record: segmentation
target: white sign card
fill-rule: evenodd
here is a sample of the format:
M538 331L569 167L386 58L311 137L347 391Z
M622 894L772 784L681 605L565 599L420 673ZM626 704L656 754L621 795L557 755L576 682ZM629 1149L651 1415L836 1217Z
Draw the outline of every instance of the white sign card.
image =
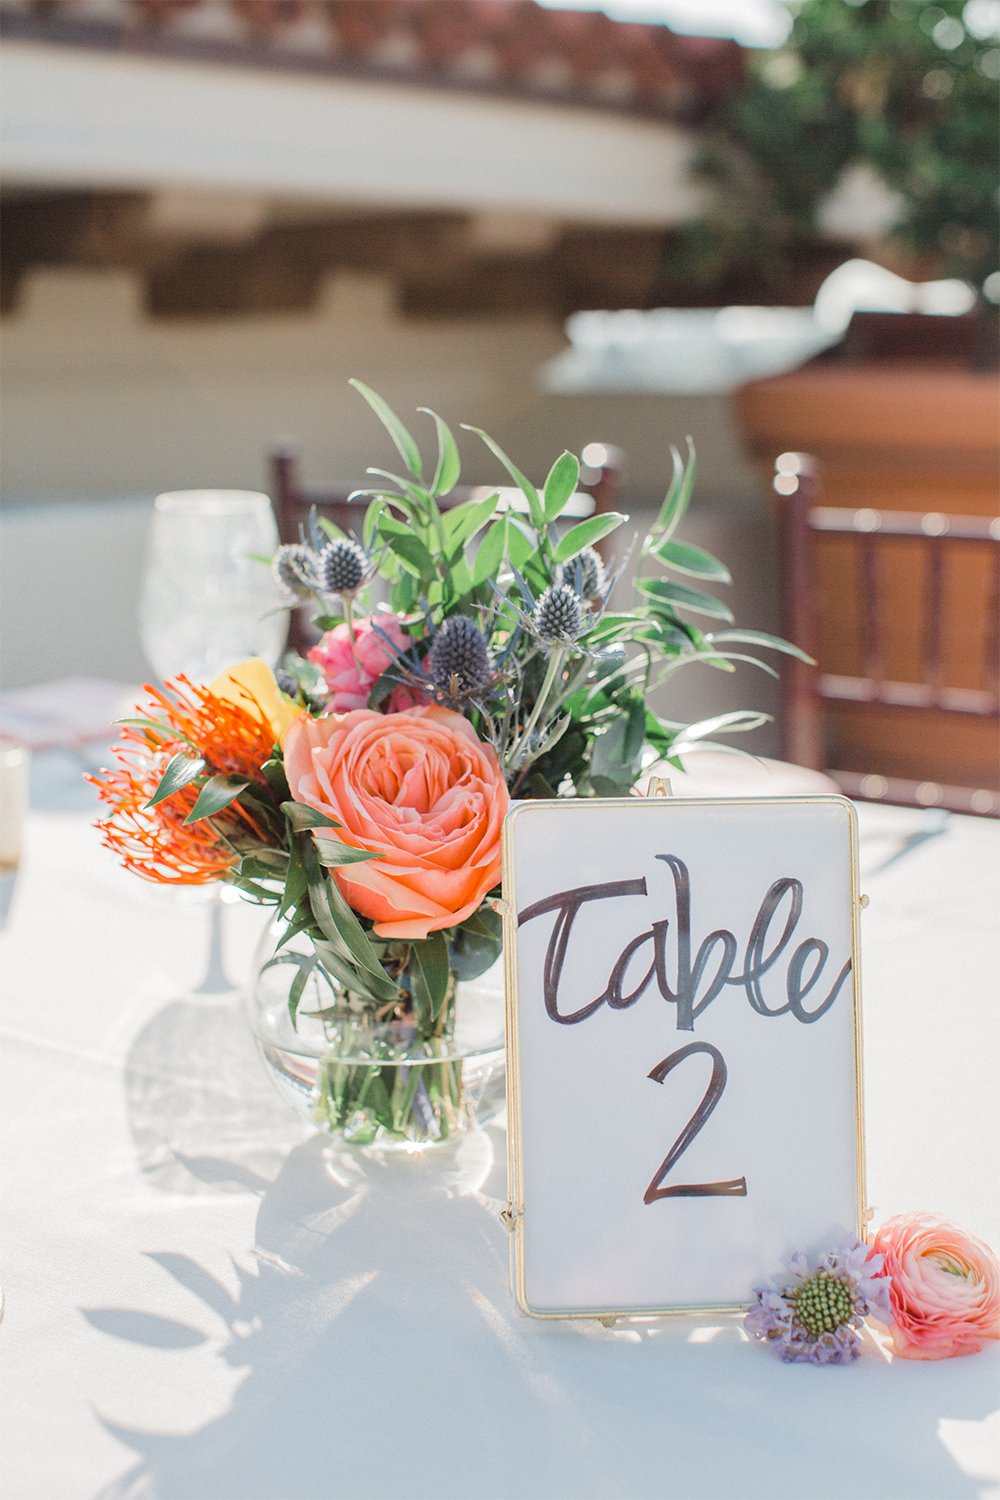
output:
M834 796L778 800L600 799L520 802L507 815L504 844L509 1065L510 1189L516 1297L523 1311L540 1317L742 1308L794 1250L828 1249L847 1233L861 1235L864 1206L861 1105L856 818L848 800Z

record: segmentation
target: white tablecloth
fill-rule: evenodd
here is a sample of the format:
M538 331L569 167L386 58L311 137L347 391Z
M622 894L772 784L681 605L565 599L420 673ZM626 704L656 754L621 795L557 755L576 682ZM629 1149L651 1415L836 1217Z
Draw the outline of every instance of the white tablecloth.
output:
M935 1364L889 1361L873 1343L851 1368L784 1367L736 1324L675 1320L632 1326L539 1323L519 1316L508 1294L503 1127L466 1140L457 1153L402 1160L325 1159L324 1143L288 1112L262 1072L234 1001L186 996L203 962L207 911L123 875L101 850L83 812L35 813L11 917L0 939L3 1140L0 1275L8 1302L0 1339L3 1384L0 1477L16 1500L153 1497L157 1500L382 1500L507 1500L801 1497L960 1497L988 1494L997 1470L996 1352ZM870 1199L882 1215L931 1207L1000 1243L993 1185L998 1024L997 825L954 817L945 833L905 848L923 814L863 808L863 888L872 896L863 931ZM262 914L241 906L227 910L230 967L244 969Z

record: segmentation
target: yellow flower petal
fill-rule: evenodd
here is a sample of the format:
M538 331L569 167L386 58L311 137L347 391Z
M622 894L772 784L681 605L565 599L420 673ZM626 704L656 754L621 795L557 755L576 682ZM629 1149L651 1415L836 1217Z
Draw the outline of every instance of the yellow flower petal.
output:
M290 725L302 713L302 709L281 692L271 668L260 657L250 657L221 672L210 684L210 691L220 697L236 704L269 724L278 743L283 745L285 735Z

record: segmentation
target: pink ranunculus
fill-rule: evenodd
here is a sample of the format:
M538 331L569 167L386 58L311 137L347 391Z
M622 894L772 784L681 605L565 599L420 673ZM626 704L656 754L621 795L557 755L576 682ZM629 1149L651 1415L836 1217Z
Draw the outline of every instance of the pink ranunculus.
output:
M399 617L386 613L355 620L353 649L348 625L344 623L325 633L320 640L307 654L309 660L319 666L330 692L327 709L338 713L367 707L369 692L378 678L409 642ZM389 642L398 647L394 652Z
M894 1353L905 1358L931 1360L980 1351L984 1340L1000 1338L1000 1264L990 1247L943 1218L927 1213L899 1215L884 1222L872 1241L871 1251L884 1257L884 1272L891 1277L890 1302L895 1320L891 1330Z

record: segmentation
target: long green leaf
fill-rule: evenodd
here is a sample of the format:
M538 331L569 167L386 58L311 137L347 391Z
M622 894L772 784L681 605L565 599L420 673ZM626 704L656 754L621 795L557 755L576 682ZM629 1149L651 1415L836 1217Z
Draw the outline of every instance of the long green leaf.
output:
M814 665L814 659L798 647L784 639L765 632L749 629L738 629L720 632L712 632L708 638L712 644L729 643L754 644L781 652L796 658L809 665Z
M567 502L574 493L579 479L580 467L579 460L570 452L564 451L551 467L544 486L544 510L546 520L550 522L555 520L562 512Z
M732 613L725 604L711 596L679 584L675 584L660 580L639 579L636 585L640 592L652 599L671 606L686 608L711 617L729 621L733 619Z
M449 558L456 558L467 544L495 515L499 501L499 493L494 494L479 501L468 501L445 512L442 521Z
M470 431L481 439L503 466L527 499L532 521L541 536L545 523L545 515L541 500L536 488L517 467L495 440L481 429L467 424L462 424L464 430Z
M668 539L651 548L651 554L668 567L693 576L724 583L732 582L728 568L709 553L688 543Z
M191 824L218 813L239 797L249 784L249 780L222 775L215 775L210 778L201 789L194 805L185 819L185 824Z
M437 571L437 566L434 559L422 541L413 532L401 535L397 534L388 534L386 540L388 547L408 571L425 583L434 577ZM385 528L382 522L380 530Z
M325 840L317 837L316 844L319 861L325 868L334 868L367 861L379 857L376 852L358 849L332 840Z
M413 961L414 989L418 1012L427 1024L433 1025L439 1015L447 994L449 979L449 968L447 944L441 932L437 932L414 944L412 949Z
M348 383L362 395L384 426L411 473L419 480L422 476L422 463L419 449L411 434L381 396L359 380L352 378Z
M486 532L476 554L472 569L473 585L479 585L488 579L496 577L506 552L508 529L508 519L504 517L495 522Z
M616 511L590 517L579 522L567 530L557 543L554 554L556 562L566 562L579 554L586 546L591 546L615 530L629 518Z
M432 494L436 496L450 493L460 476L460 458L453 435L445 422L432 409L420 407L419 411L432 417L436 425L438 440L438 458L430 489Z
M651 534L657 538L669 538L676 529L687 510L693 491L697 469L696 454L692 440L687 437L688 457L686 462L682 461L679 452L674 448L670 448L673 465L673 478Z
M172 757L161 778L153 795L145 805L147 809L154 807L183 787L197 779L206 769L205 761L200 758L194 760L182 751Z
M286 801L281 804L281 809L293 830L299 832L322 827L335 827L342 826L329 816L306 804L294 801Z

